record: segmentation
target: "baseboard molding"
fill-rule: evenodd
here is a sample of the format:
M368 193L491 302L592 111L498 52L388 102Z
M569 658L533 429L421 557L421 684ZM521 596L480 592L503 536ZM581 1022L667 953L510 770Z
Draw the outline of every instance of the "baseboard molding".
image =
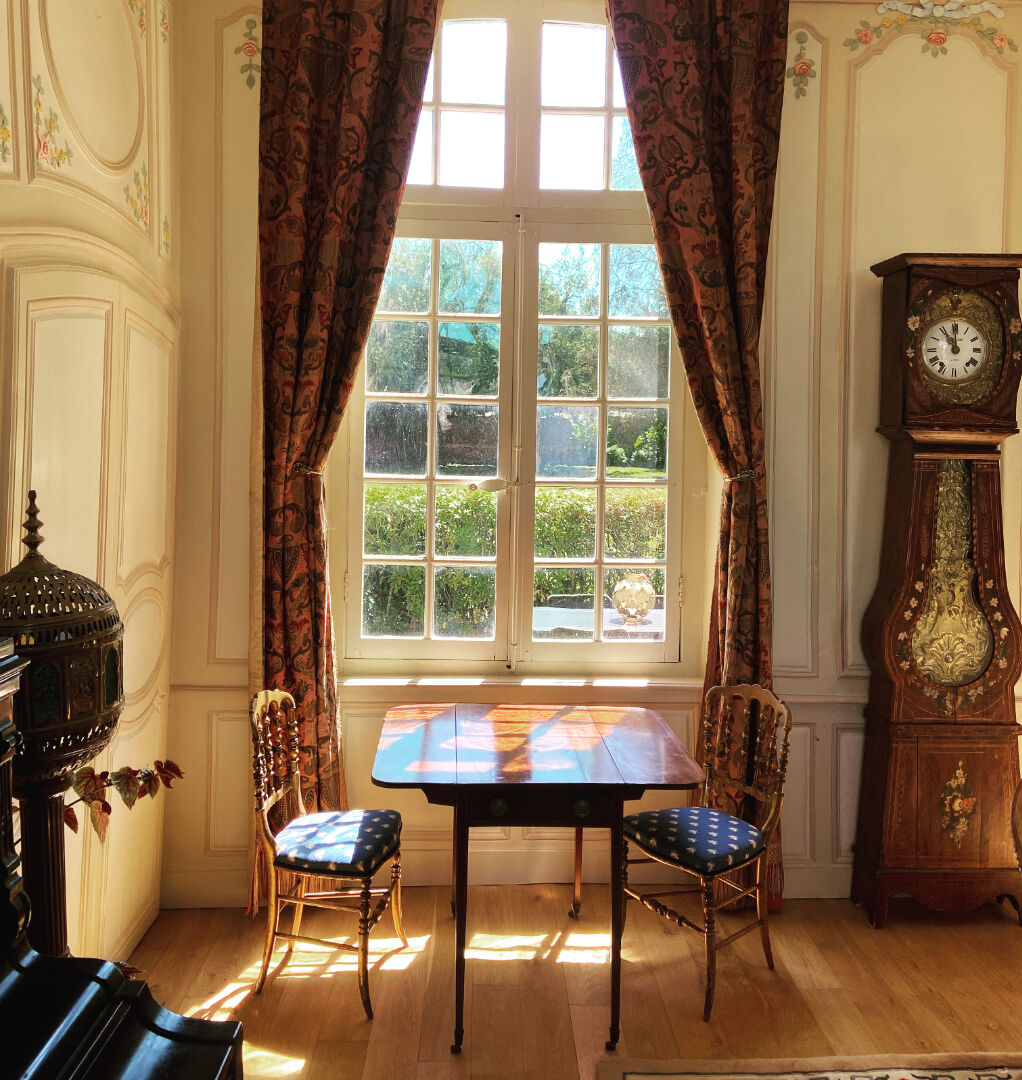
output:
M217 908L246 907L248 903L249 875L247 870L198 869L186 871L164 871L161 878L160 908Z

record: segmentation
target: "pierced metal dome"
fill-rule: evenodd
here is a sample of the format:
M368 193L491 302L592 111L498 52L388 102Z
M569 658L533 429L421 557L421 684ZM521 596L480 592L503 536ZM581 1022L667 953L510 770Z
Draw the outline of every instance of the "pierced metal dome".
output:
M73 771L100 752L112 735L123 704L122 655L123 626L112 597L95 581L52 564L38 550L43 541L35 491L30 491L23 542L29 551L19 564L0 578L0 637L12 637L18 654L31 661L24 692L15 697L15 722L21 735L21 747L14 761L15 794L20 795L28 785L42 784L51 789L67 787Z

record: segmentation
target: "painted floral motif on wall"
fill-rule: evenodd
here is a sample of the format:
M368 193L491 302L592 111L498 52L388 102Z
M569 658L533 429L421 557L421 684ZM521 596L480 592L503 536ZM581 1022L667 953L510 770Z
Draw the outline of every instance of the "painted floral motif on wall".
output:
M45 92L40 75L36 75L32 81L35 92L33 98L35 132L36 136L36 159L58 170L72 164L72 150L65 139L63 149L57 145L57 136L60 131L60 118L53 108L49 106L47 116L43 114L43 99Z
M246 76L246 84L250 89L256 86L256 75L262 71L257 59L261 53L261 45L255 31L258 25L257 19L251 18L245 22L246 28L242 43L235 48L235 55L240 54L246 58L240 69L241 73Z
M161 4L160 8L159 27L160 35L162 42L167 43L169 40L169 19L166 5Z
M882 39L885 34L918 33L922 41L921 52L936 58L947 54L950 36L969 32L981 39L985 45L1000 54L1007 50L1017 54L1018 48L1014 40L991 23L991 19L1001 18L1004 12L992 2L965 5L958 0L943 4L935 4L930 0L910 4L902 0L886 0L876 8L880 18L875 23L864 19L842 43L851 51L871 46Z
M137 24L140 34L144 36L147 28L146 19L146 4L145 0L128 0L128 5L132 14L137 17Z
M814 60L808 57L807 52L808 34L800 29L795 35L795 40L798 46L798 50L792 61L792 65L787 69L786 74L787 79L791 80L794 90L794 95L796 99L807 96L809 80L817 77Z
M143 163L140 170L134 172L133 183L125 186L124 191L125 201L134 220L147 231L149 230L150 214L150 193L147 166Z
M2 105L0 105L0 163L6 163L11 153L12 143L12 134L9 120Z
M168 215L164 214L162 223L161 236L161 249L163 254L169 256L171 249L171 233Z
M959 761L954 777L947 781L939 799L939 805L942 827L956 846L960 848L970 820L974 817L977 811L977 800L974 794L966 784L963 763Z

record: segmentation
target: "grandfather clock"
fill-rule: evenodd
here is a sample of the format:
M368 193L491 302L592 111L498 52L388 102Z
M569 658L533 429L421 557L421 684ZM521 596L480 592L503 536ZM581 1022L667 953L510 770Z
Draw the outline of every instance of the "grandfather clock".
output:
M1018 910L1022 889L1010 828L1010 806L1020 772L1013 689L1022 671L1022 628L1006 586L1000 492L1000 442L1016 433L1016 401L1022 367L1018 288L1022 255L901 254L870 268L883 280L880 430L891 442L879 581L862 623L862 642L871 673L851 899L866 905L872 925L883 926L890 895L906 892L933 909L958 913L1007 896Z

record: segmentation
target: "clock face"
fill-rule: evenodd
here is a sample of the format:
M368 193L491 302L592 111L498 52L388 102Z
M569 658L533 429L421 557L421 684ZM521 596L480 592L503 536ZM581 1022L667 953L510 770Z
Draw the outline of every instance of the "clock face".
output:
M994 390L1000 379L1003 363L1003 325L998 311L989 299L975 291L953 288L930 301L919 313L914 352L924 381L933 395L947 405L966 405L981 401Z
M984 332L965 318L944 318L930 324L922 334L922 358L929 371L940 380L951 382L960 382L978 375L987 359L989 351Z

